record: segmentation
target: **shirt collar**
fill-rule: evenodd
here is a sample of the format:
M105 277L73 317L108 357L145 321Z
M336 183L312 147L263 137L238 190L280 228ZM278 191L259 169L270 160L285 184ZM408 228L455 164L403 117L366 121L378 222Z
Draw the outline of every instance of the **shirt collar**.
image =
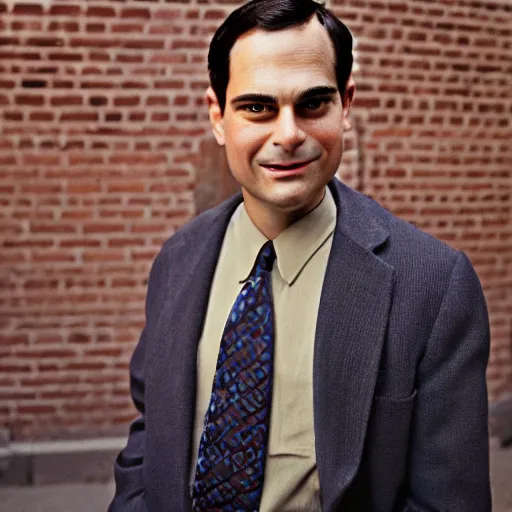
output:
M295 281L306 264L335 230L337 209L331 191L326 187L326 193L319 205L305 216L282 232L273 242L277 257L276 263L283 279L290 285ZM232 218L235 237L239 242L238 246L239 250L238 268L240 281L244 280L249 276L259 251L263 245L268 240L254 225L246 211L243 202L234 213Z

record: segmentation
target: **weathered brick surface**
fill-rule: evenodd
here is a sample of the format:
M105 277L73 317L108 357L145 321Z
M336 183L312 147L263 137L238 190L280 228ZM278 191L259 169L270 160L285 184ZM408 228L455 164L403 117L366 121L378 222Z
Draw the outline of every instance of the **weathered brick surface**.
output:
M143 304L149 265L162 242L199 210L220 199L219 187L228 192L233 186L202 165L224 164L212 141L203 95L207 85L206 58L209 39L222 19L241 2L224 0L138 1L0 1L0 424L12 429L15 439L68 437L123 431L134 414L128 392L127 363L144 322ZM489 395L494 402L512 392L512 148L512 5L509 0L442 0L405 2L394 0L342 0L328 3L357 36L357 96L352 115L353 127L340 175L349 184L376 198L394 212L469 254L483 283L491 315L493 346L489 371Z

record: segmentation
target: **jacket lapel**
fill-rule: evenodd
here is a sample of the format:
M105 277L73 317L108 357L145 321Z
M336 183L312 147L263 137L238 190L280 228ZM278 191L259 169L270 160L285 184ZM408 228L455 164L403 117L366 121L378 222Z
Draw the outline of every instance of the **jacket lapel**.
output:
M329 185L338 208L337 224L323 286L317 322L314 359L314 419L316 454L324 511L335 511L342 499L344 492L355 477L362 457L367 425L375 387L391 301L393 277L393 268L373 253L374 249L383 243L388 235L366 208L367 199L346 187L336 180Z

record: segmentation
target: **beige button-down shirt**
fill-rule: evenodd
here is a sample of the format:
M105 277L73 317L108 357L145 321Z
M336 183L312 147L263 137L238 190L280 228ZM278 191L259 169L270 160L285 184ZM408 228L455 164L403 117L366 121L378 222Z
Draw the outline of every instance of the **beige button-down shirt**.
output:
M275 321L273 394L264 484L259 512L321 512L319 483L316 465L313 417L313 361L315 332L321 292L336 222L336 205L327 186L326 195L320 204L307 215L281 233L274 241L277 258L272 271L272 287ZM205 416L209 403L221 339L226 320L238 294L243 286L240 282L248 277L260 249L267 239L254 225L248 215L242 202L233 214L227 229L210 292L210 297L204 327L197 354L197 392L190 483L194 481L198 450L203 429Z

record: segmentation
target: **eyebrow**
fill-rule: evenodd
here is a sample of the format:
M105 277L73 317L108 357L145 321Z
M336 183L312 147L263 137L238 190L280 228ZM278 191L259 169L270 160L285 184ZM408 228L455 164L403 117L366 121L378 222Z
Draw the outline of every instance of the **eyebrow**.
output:
M244 101L250 101L278 105L278 100L275 96L255 93L246 93L238 96L231 100L231 105ZM327 86L316 86L305 90L300 93L297 101L300 102L304 101L312 97L323 95L335 95L338 91L337 87Z

